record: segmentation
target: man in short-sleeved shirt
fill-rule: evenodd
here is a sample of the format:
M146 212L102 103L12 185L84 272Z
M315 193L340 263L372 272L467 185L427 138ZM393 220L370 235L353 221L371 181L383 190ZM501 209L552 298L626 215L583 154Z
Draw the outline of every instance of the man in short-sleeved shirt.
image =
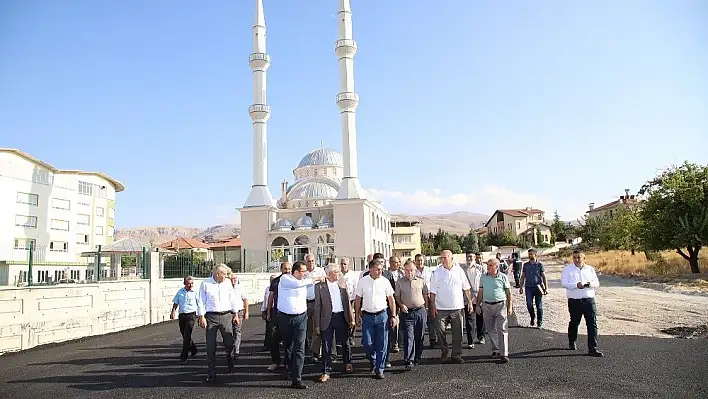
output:
M181 364L186 364L188 355L191 350L191 356L195 357L197 353L197 348L192 339L192 335L194 324L196 320L197 302L197 293L193 289L193 278L190 276L184 278L184 287L179 290L173 299L173 305L170 317L171 320L175 319L175 312L178 311L178 320L180 332L183 338L183 345L180 357Z
M506 363L509 361L508 354L508 317L512 312L511 295L510 284L507 275L499 272L499 260L495 258L488 260L488 271L487 275L482 276L480 280L480 287L477 300L482 304L482 310L477 311L483 313L484 321L492 346L492 358L500 358L501 363Z
M266 320L270 326L270 351L272 363L269 365L268 370L272 371L282 366L281 362L280 343L282 340L282 335L277 320L278 308L277 310L278 296L278 285L283 274L290 274L292 267L290 262L281 262L281 274L271 280L270 286L269 288L270 294L266 308Z
M547 291L547 281L543 264L537 260L537 254L535 249L528 249L529 261L523 265L521 276L521 286L519 290L520 294L525 294L527 309L530 316L530 325L534 327L536 320L536 315L538 316L537 321L538 328L542 328L543 316L543 312L542 299ZM536 306L536 311L534 311L534 303Z

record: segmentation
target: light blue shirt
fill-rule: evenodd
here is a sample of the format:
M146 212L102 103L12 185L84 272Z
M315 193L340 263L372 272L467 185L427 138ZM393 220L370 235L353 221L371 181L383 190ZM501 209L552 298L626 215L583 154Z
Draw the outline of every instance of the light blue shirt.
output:
M176 294L173 300L173 303L178 305L178 310L180 314L185 313L191 313L197 311L197 293L193 290L188 292L183 286Z
M480 282L480 286L483 291L483 302L497 302L506 300L506 289L510 289L510 286L507 275L500 272L499 271L495 277L488 274L481 277Z

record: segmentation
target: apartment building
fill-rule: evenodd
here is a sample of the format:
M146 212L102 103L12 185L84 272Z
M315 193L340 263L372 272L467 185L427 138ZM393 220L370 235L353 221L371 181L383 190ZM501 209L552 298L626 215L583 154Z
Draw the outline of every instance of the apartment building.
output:
M602 205L598 207L595 207L595 203L590 203L588 211L586 212L588 218L593 218L603 216L612 217L614 212L621 208L635 209L639 207L641 201L634 195L630 195L630 190L625 188L625 195L621 196L616 200Z
M420 221L414 220L406 220L398 219L391 221L392 234L393 256L399 257L403 261L413 257L422 251L421 246L421 233L419 225Z
M124 190L123 184L105 174L78 170L61 170L17 149L0 148L0 263L27 266L29 245L34 248L33 257L35 264L48 266L86 263L86 259L81 259L81 253L94 250L99 245L107 245L113 241L115 226L115 194ZM34 281L39 282L48 279L50 274L43 272L34 277ZM11 276L0 276L2 280Z

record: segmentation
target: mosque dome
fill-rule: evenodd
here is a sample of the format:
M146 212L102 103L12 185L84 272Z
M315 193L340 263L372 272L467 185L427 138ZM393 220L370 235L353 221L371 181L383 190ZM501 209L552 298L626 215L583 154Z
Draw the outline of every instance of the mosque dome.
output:
M293 226L293 222L289 219L284 217L281 217L275 222L273 226L273 230L284 231L289 231L291 230Z
M336 197L339 189L331 182L323 180L309 180L302 183L294 185L287 195L288 200L319 198L327 198L332 199Z
M301 217L300 217L297 222L295 226L296 229L299 230L308 229L312 229L314 225L314 221L313 220L310 216L305 215Z
M297 168L299 168L311 166L328 165L343 167L343 159L342 154L335 150L327 148L318 148L305 155L301 160Z
M331 228L332 226L332 220L330 216L326 214L325 214L323 215L322 215L317 224L318 229L319 228Z

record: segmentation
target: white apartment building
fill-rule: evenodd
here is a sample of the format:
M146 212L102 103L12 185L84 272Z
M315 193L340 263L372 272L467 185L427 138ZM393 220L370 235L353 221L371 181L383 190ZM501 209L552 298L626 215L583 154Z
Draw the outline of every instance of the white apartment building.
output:
M49 267L78 265L87 263L87 258L81 258L81 253L95 250L98 245L107 245L113 241L115 227L115 195L126 188L120 182L102 173L58 169L17 149L0 148L0 265L18 265L25 271L28 260L28 249L31 244L36 249L33 253L34 264ZM50 270L36 270L33 282L44 282L53 277ZM13 284L12 270L0 271L0 280L9 280L6 284ZM89 277L71 270L71 276L62 277L78 280Z

